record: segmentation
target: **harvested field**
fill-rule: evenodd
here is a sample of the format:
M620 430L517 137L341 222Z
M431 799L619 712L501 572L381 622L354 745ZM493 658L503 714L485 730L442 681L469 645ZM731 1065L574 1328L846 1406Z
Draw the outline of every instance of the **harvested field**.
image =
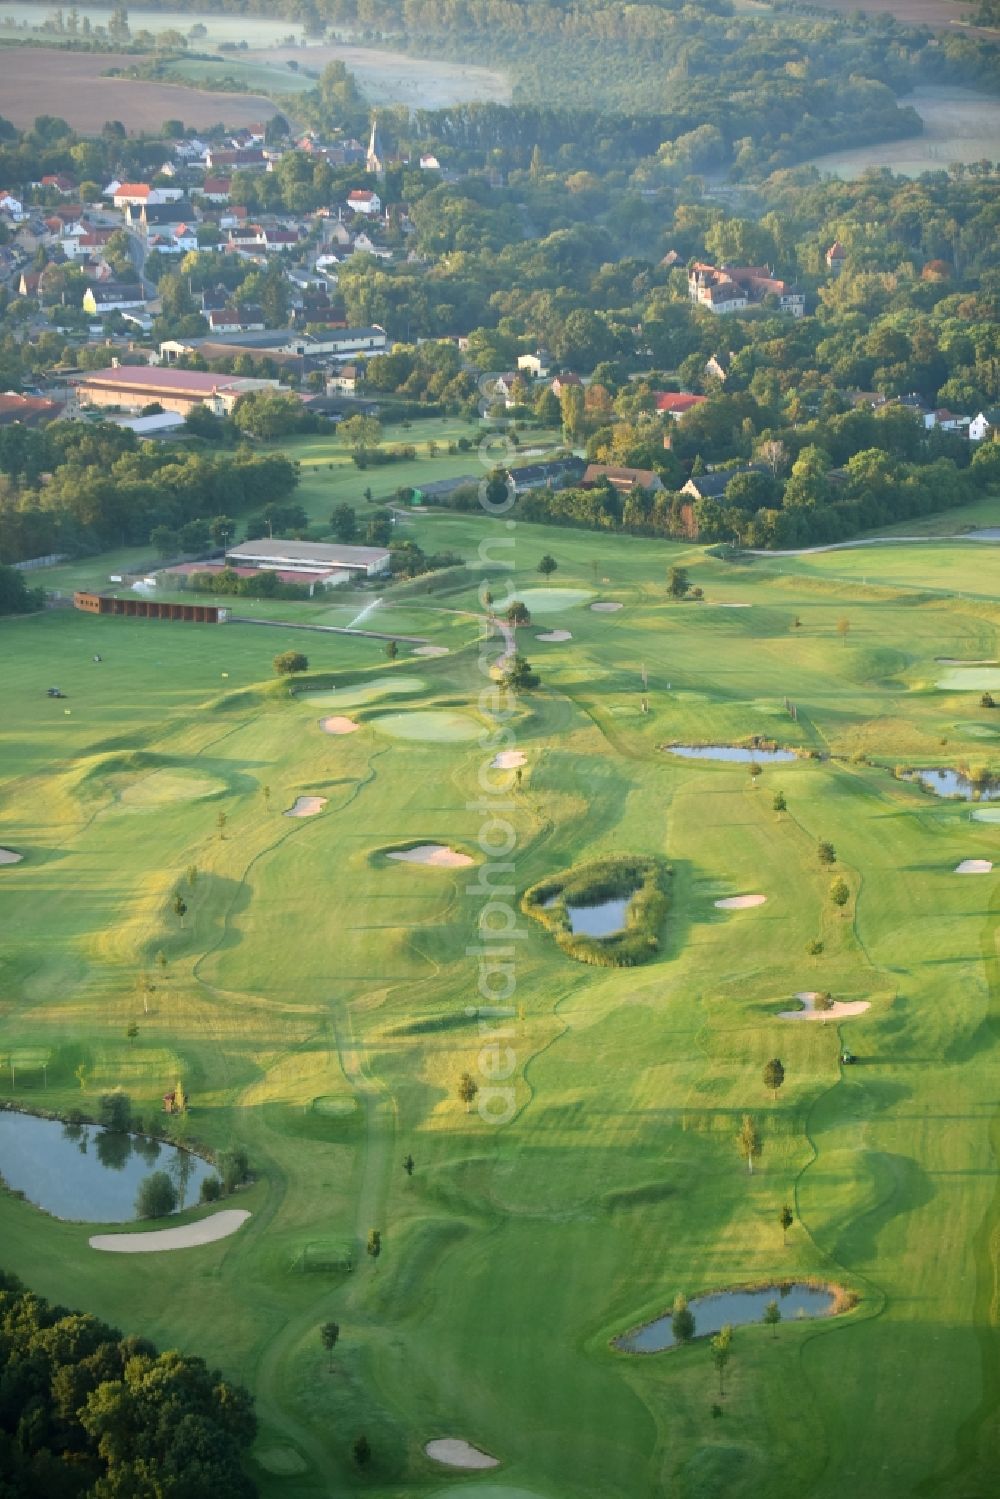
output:
M167 118L179 118L189 125L202 128L221 122L235 128L268 118L276 112L272 103L262 96L203 91L178 85L104 76L111 67L134 66L139 59L116 53L75 53L48 48L0 47L0 95L3 101L3 114L19 127L29 126L37 116L47 113L66 119L78 132L97 134L108 119L120 120L129 132L158 131Z
M815 0L816 6L846 15L858 10L871 14L889 14L901 23L928 27L933 30L957 32L996 40L997 31L967 25L963 19L964 12L973 8L955 4L953 0L865 0L860 6L852 0Z

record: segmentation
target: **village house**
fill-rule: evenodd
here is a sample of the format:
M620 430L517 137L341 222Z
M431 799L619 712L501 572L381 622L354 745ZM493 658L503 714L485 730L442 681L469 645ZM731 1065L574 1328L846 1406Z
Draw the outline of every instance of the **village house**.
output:
M547 351L540 349L534 353L525 354L518 356L517 365L518 371L533 378L543 379L547 378L551 365L551 357Z
M704 395L682 392L683 393L659 392L655 395L656 410L658 414L666 416L676 421L682 420L691 410L704 403L707 399Z
M555 377L552 382L551 388L557 399L561 398L562 394L571 387L578 387L582 386L582 380L578 375L570 373L565 373Z
M228 203L230 195L231 178L227 176L206 176L200 187L197 191L200 196L213 203Z
M689 298L719 316L745 310L751 303L760 304L768 297L774 297L779 309L796 317L805 316L805 295L785 281L775 278L768 267L722 265L718 267L697 261L688 272Z
M15 223L21 223L28 217L23 201L19 197L8 191L0 191L0 213L8 217Z
M59 402L40 397L29 396L13 392L0 393L0 427L15 425L34 427L45 425L60 415L64 406Z
M146 300L142 287L137 284L112 282L94 282L86 289L82 301L83 309L91 315L103 315L125 309L144 309Z
M978 412L970 422L968 433L970 441L982 441L1000 431L1000 408L988 408Z
M591 463L587 465L581 480L581 488L592 488L606 481L620 494L627 494L637 488L653 491L662 490L664 486L655 471L627 467Z
M728 484L734 477L755 473L766 473L766 464L752 464L737 468L717 470L690 478L682 487L680 493L691 496L695 499L722 499Z
M378 193L367 189L356 189L349 192L347 198L347 207L350 212L369 216L379 214L382 206L381 199Z
M825 261L829 271L835 277L839 276L843 270L846 263L848 253L846 248L836 239L825 253Z
M345 364L336 368L329 377L326 383L326 391L327 395L340 394L354 395L363 376L363 366L355 364Z

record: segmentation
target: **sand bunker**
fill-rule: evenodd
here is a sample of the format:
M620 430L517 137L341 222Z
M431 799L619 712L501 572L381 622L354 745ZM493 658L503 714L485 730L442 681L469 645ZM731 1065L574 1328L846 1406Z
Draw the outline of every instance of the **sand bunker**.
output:
M448 1438L429 1440L424 1449L427 1456L446 1466L474 1470L484 1470L500 1466L498 1460L462 1439Z
M623 606L620 602L612 602L595 602L590 605L591 610L597 612L615 612L621 610Z
M490 763L490 768L509 769L515 769L527 764L527 758L523 751L516 750L498 752Z
M346 735L356 731L361 726L345 716L330 716L320 720L320 727L326 733L334 735Z
M22 861L24 856L16 851L4 848L0 848L0 865L9 865L16 864Z
M859 1015L870 1009L870 1001L834 1001L828 1009L817 1009L814 1005L820 991L803 991L796 993L795 997L802 1005L801 1009L779 1012L779 1018L794 1020L804 1020L825 1021L829 1019L841 1019Z
M971 811L970 816L973 820L982 822L995 823L1000 822L1000 807L986 807L984 808L977 808Z
M284 816L300 818L308 817L318 814L327 803L328 798L315 796L299 796L292 808L285 811Z
M740 609L752 607L749 603L737 602L707 601L715 607Z
M1000 668L978 667L980 668L958 667L948 672L936 681L935 685L938 690L949 691L994 691L1000 688Z
M416 648L413 652L414 655L425 657L440 657L450 653L449 648L432 645L429 645Z
M938 657L934 659L939 665L960 666L1000 666L1000 662L994 658L962 658Z
M425 844L402 850L391 852L386 856L391 859L436 867L450 868L469 867L475 862L471 857L445 845Z
M750 894L721 899L714 902L715 907L724 910L736 910L757 907L762 905L766 902L767 896L760 894Z
M987 874L991 872L993 867L992 862L984 859L965 859L956 866L955 873L964 875L975 874Z
M93 1236L88 1240L91 1248L107 1252L128 1253L159 1252L200 1246L218 1241L235 1233L251 1215L247 1210L223 1210L197 1222L171 1228L137 1233L119 1233Z
M554 630L543 633L539 633L536 637L538 641L556 643L566 641L573 638L571 632L564 630Z

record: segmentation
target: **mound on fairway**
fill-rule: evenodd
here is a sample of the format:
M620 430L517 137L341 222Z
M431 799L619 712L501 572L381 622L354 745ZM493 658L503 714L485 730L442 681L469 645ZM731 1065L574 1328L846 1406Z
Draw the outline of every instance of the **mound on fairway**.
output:
M152 809L180 802L198 800L224 792L227 788L221 780L191 771L164 769L155 771L135 781L120 792L119 803L122 807L135 811Z
M297 695L299 700L314 706L357 707L394 695L408 695L420 692L425 688L425 681L419 677L399 675L379 680L323 690L305 692Z
M24 856L20 853L10 849L0 848L0 865L11 865L16 864L22 861Z
M346 1118L355 1115L358 1111L358 1100L352 1096L338 1095L327 1095L315 1098L311 1105L313 1112L324 1117L337 1118Z
M327 803L327 798L316 796L299 796L292 807L286 810L283 815L296 818L310 817L318 814Z
M298 1475L307 1471L308 1465L304 1458L292 1447L285 1445L273 1445L260 1450L255 1454L257 1464L267 1472L277 1477Z
M350 718L335 715L326 717L319 722L323 732L333 735L346 735L354 732L361 726Z
M766 903L767 897L761 894L748 894L715 900L714 904L716 908L724 910L739 910L757 907Z
M819 991L800 991L795 996L803 1008L779 1012L779 1018L791 1020L807 1020L824 1021L828 1019L843 1019L862 1014L870 1009L870 1001L835 1001L826 1009L817 1009L815 1003L819 995Z
M387 854L388 859L440 868L452 868L467 867L474 864L472 857L448 846L437 844L422 844L401 850L392 851Z
M444 710L425 710L408 713L402 712L378 716L371 721L374 727L385 734L398 739L434 742L457 742L470 741L479 737L482 732L480 725L466 714Z
M955 873L965 875L992 873L993 866L992 862L984 859L967 859L962 861L956 866Z
M210 1244L234 1234L251 1216L250 1211L231 1209L218 1212L200 1221L172 1228L138 1233L124 1233L92 1236L89 1240L90 1247L96 1250L128 1254L170 1251Z
M424 1450L429 1458L446 1466L471 1470L480 1470L491 1469L499 1466L499 1460L464 1440L455 1438L437 1438L426 1443Z

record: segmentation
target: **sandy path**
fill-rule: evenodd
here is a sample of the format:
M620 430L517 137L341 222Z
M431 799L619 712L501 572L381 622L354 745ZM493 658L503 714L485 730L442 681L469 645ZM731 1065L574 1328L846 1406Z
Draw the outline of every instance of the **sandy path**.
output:
M447 846L428 844L389 853L388 858L396 860L428 866L447 868L469 867L475 862L471 857Z
M802 1003L803 1009L779 1012L779 1019L821 1021L843 1019L862 1014L870 1009L870 1001L851 1001L847 1002L835 1001L829 1009L821 1010L815 1008L815 1001L818 996L818 991L803 991L796 994L795 998Z
M500 1465L498 1460L462 1439L450 1438L439 1438L427 1442L424 1449L427 1456L446 1466L474 1470L482 1470L495 1468Z
M767 897L760 894L750 894L721 899L714 902L715 907L724 910L739 910L762 906L766 901Z
M120 1233L92 1236L89 1241L90 1247L97 1250L128 1254L178 1250L213 1243L234 1234L251 1216L250 1211L233 1209L220 1211L200 1221L167 1229L136 1233Z

